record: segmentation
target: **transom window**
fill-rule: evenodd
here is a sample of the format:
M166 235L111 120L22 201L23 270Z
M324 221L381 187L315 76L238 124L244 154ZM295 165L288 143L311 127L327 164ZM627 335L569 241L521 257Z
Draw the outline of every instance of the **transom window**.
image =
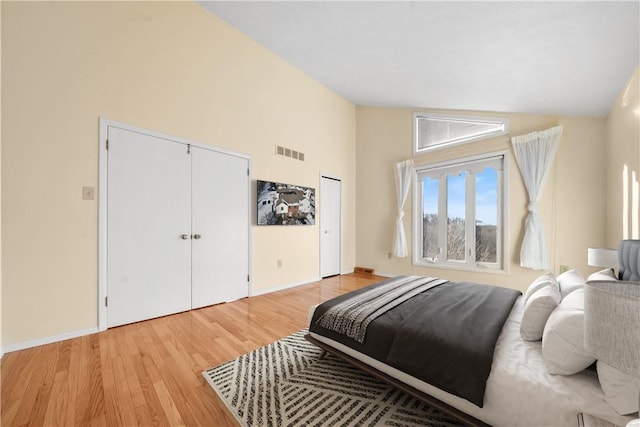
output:
M487 156L463 159L450 162L416 167L416 184L414 188L414 264L424 266L436 266L469 270L489 269L503 270L504 260L503 246L505 225L504 215L505 161L505 153L498 153Z
M493 137L509 133L509 120L505 118L465 116L449 116L426 113L414 113L414 154L417 154L451 145L465 143Z

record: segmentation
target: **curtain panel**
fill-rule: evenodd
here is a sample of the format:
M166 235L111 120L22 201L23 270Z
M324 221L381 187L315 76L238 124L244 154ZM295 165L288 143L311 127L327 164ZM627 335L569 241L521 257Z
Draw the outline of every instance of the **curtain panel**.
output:
M549 129L511 138L517 163L529 195L528 213L525 223L525 232L520 254L520 266L536 270L548 270L549 266L544 235L544 224L538 211L537 204L540 199L556 153L563 130L563 126L557 126Z
M392 252L393 256L403 258L408 255L408 251L406 235L403 222L404 214L404 207L409 191L414 169L414 164L413 160L406 160L395 165L396 173L397 197L397 203L398 215L395 224L395 230L393 248Z

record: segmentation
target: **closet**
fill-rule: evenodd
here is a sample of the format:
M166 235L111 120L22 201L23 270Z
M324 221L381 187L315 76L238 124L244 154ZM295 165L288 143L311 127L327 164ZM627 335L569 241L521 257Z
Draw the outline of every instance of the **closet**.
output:
M248 296L249 274L249 157L142 130L107 123L106 169L106 295L104 301L108 327L116 326L232 300Z
M320 184L320 228L321 232L320 239L320 265L321 277L323 278L340 274L341 268L341 203L342 181L338 178L321 175Z

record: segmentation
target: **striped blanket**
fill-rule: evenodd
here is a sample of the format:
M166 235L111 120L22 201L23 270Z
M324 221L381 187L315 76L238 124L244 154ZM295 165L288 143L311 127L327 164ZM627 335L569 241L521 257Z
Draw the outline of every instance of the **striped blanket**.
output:
M346 300L327 310L317 321L319 325L325 328L347 336L360 343L364 342L368 325L378 317L414 296L427 290L447 282L447 280L420 276L402 276L392 280L385 285L375 288Z

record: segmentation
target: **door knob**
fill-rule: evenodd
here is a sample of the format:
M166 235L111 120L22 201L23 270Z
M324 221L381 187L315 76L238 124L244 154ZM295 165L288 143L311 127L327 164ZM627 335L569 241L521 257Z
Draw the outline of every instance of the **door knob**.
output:
M186 240L190 239L190 235L188 234L181 234L180 237L181 239Z
M202 236L199 234L195 234L191 236L193 237L192 238L197 240L201 238Z

